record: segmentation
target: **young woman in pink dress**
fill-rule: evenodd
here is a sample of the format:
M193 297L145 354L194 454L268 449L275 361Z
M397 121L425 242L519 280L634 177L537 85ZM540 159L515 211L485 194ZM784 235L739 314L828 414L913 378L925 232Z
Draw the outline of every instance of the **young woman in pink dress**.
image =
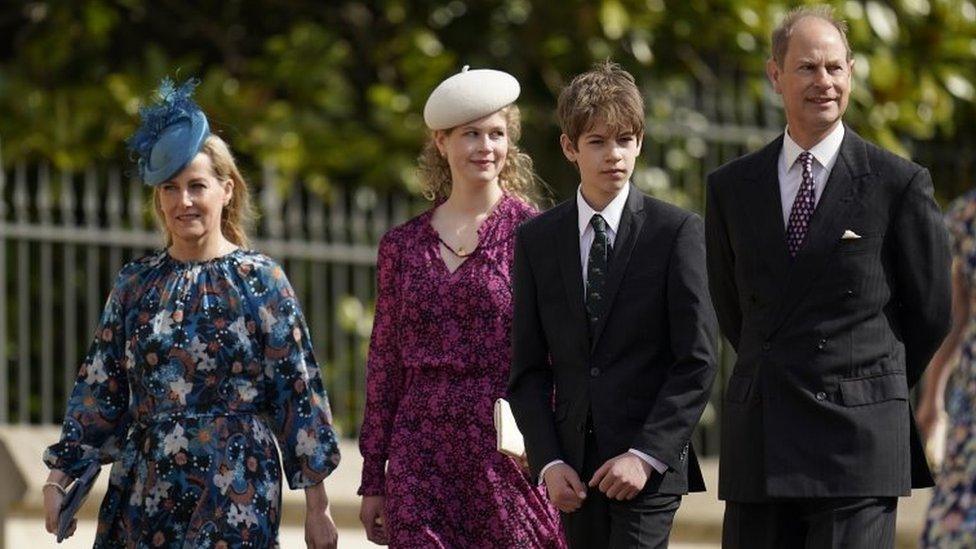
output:
M432 136L419 159L427 197L434 201L434 208L389 231L380 242L378 260L378 297L367 367L367 401L359 445L364 458L361 519L371 541L396 547L464 548L564 547L558 517L541 487L532 484L520 463L496 451L491 409L496 398L505 396L510 360L510 332L512 317L511 270L515 229L536 212L533 202L538 190L529 157L515 146L520 132L519 112L513 104L519 93L519 83L504 71L465 70L441 83L428 99L424 115Z

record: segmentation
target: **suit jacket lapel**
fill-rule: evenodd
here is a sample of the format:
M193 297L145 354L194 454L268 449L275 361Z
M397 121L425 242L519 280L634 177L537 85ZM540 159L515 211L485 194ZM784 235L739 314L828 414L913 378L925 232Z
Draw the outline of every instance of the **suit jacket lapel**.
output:
M777 166L783 141L782 135L764 149L757 158L757 168L754 173L755 177L754 192L743 196L743 212L756 211L754 221L758 238L758 249L768 251L761 256L769 263L775 280L782 281L787 277L791 266L785 239L786 230L783 220L782 205Z
M845 128L845 135L837 161L832 170L813 215L805 242L792 263L778 313L771 327L770 334L778 328L804 295L807 287L823 270L834 247L839 243L847 222L846 213L856 201L860 178L869 172L864 142L851 129Z
M623 210L617 234L614 241L613 254L610 266L609 277L604 291L607 304L607 308L602 314L591 339L591 351L594 349L606 325L613 308L615 298L626 270L631 255L645 219L643 195L631 184L629 191L627 202Z
M578 210L574 199L556 225L554 235L554 244L571 314L568 324L570 328L580 332L571 336L572 340L578 342L581 354L586 354L587 328L586 314L584 308L582 270L579 241Z

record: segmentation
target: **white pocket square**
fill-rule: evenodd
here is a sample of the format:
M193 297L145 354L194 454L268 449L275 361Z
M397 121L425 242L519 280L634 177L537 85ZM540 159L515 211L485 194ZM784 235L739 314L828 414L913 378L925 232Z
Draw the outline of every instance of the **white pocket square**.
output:
M861 239L862 237L856 233L849 229L846 229L841 238L843 240L848 240Z

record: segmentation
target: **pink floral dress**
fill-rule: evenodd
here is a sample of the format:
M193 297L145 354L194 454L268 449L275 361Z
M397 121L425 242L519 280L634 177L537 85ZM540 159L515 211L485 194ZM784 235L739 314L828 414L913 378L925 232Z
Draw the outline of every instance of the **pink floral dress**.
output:
M496 451L492 414L494 400L505 395L510 363L510 331L512 320L511 270L516 226L536 213L533 209L514 197L505 196L479 228L479 248L452 274L441 258L438 237L430 223L433 209L389 231L380 242L378 265L378 297L367 368L367 401L359 445L365 461L360 495L384 495L390 547L458 548L563 547L558 515L541 487L533 485L518 463Z

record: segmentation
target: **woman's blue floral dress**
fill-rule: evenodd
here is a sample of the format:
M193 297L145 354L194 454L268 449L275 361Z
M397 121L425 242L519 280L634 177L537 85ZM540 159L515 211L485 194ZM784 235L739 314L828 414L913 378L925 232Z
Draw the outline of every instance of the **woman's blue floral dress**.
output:
M945 451L942 465L938 473L921 540L920 548L965 548L976 547L976 315L970 314L962 341L958 361L953 368L947 382L945 397L945 409L948 421L946 430ZM966 279L970 294L976 289L976 191L970 191L952 203L945 218L951 239L953 255Z
M298 489L318 484L339 464L339 454L326 395L299 304L282 270L270 257L242 249L207 262L179 262L163 250L124 266L110 295L88 354L81 367L68 405L60 441L47 449L45 464L76 477L94 460L113 463L107 495L101 505L95 547L276 547L280 515L281 479L277 441L289 487Z

